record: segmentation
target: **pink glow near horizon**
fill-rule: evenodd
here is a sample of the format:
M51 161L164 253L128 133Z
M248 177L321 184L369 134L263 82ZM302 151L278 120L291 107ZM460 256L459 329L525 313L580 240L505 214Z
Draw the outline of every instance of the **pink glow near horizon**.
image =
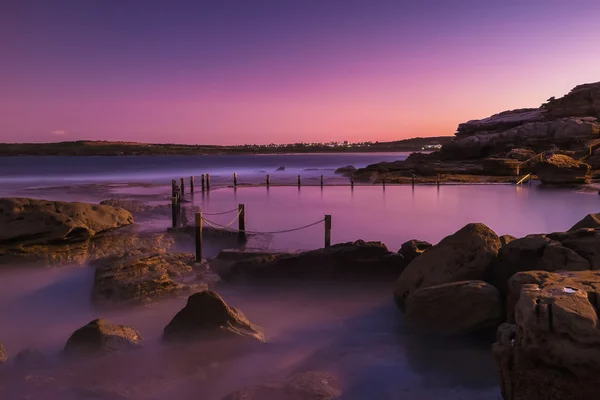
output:
M600 5L566 14L564 7L542 2L547 8L545 14L534 8L521 10L507 19L488 15L477 9L479 20L469 21L474 15L449 15L454 20L437 25L437 20L413 20L399 32L392 25L379 29L365 25L362 33L345 34L325 29L322 39L293 31L282 42L264 44L262 35L237 48L224 47L240 38L223 40L223 49L207 60L187 48L177 52L166 46L144 52L100 43L96 54L92 36L79 42L74 39L75 32L66 32L72 48L57 48L56 54L44 51L43 32L25 37L19 45L32 49L27 57L14 46L0 51L0 55L12 57L6 65L0 66L0 140L7 142L41 142L84 139L213 144L280 143L340 140L361 141L386 141L418 136L452 135L459 123L509 109L538 106L551 96L561 96L577 84L600 80L600 54L594 50L600 37ZM13 34L28 26L25 20L12 23ZM86 50L80 58L76 52L79 46ZM4 28L0 33L4 35L12 28ZM480 23L465 27L466 22Z

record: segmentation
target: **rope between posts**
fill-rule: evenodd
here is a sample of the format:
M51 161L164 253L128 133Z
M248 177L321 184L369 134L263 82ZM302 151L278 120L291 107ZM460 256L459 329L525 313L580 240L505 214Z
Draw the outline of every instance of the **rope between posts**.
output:
M227 211L215 213L204 213L203 211L203 215L211 215L209 216L217 215L221 215L228 214L233 212L238 211L238 208L234 208L234 209Z
M207 223L207 225L211 226L214 228L220 227L226 229L228 229L234 231L236 231L230 228L233 223L238 219L241 214L242 210L240 210L236 216L227 224L225 225L221 225L211 221L207 220L203 217L202 219Z
M207 225L211 226L214 228L221 228L235 232L243 232L249 234L272 234L287 233L302 230L319 224L325 221L325 218L310 224L296 228L289 229L277 231L265 232L251 231L245 230L245 231L233 229L230 228L230 226L225 226L206 219L206 218L202 217L203 221L207 223Z

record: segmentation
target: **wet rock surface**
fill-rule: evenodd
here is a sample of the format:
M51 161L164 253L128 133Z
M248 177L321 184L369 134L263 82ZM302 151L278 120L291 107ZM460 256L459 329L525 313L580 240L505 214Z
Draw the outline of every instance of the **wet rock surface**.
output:
M403 255L404 261L407 265L427 250L433 246L432 244L426 241L416 240L411 240L402 244L398 254Z
M600 329L598 329L598 286L594 283L582 281L576 276L570 277L576 285L567 285L553 276L538 284L525 284L521 286L520 296L515 308L515 325L505 324L498 329L497 341L492 349L500 371L502 395L505 399L516 400L589 400L596 399L600 384L597 378L600 367ZM576 286L580 283L585 289Z
M128 252L121 255L109 257L97 260L90 265L95 268L94 283L92 294L93 301L98 304L112 303L117 304L146 304L165 298L173 297L182 292L196 291L206 289L207 285L189 285L183 283L185 276L195 281L193 266L195 262L193 255L182 253L156 253Z
M272 255L264 257L258 257L238 262L232 265L230 269L223 274L226 280L243 279L323 279L360 277L365 279L383 277L396 277L401 273L404 266L403 257L389 251L385 245L380 242L373 242L358 241L333 245L327 248L294 254Z
M84 203L40 200L24 198L1 198L0 203L0 224L3 228L0 232L0 246L15 243L22 245L43 244L57 244L84 241L98 235L133 223L133 216L126 210L103 205Z
M141 346L142 338L138 331L129 326L112 324L103 319L96 319L74 332L68 340L64 349L64 354L68 356L78 356L101 355L137 348Z
M234 392L224 397L222 400L331 400L339 398L342 394L339 384L334 376L325 372L312 371L294 374L283 380L261 385L251 387Z
M215 291L203 291L190 296L185 307L179 311L164 329L163 338L168 341L210 338L244 338L264 342L265 338L262 329L250 322L241 311L228 306L222 298Z
M442 284L470 280L484 280L489 266L496 256L501 246L500 238L486 225L479 223L467 225L452 235L448 236L415 259L408 265L397 280L394 291L395 300L400 309L404 312L406 300L419 289Z
M412 327L429 334L466 334L497 327L504 319L502 304L500 294L496 288L482 281L465 281L444 284L418 289L407 298L405 306L405 319Z

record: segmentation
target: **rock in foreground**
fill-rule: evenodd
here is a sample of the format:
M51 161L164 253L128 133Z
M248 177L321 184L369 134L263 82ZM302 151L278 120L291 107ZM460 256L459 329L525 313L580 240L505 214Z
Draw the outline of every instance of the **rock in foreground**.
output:
M112 324L103 319L96 319L74 332L68 340L65 346L64 352L68 355L101 355L139 347L141 346L142 338L139 333L134 328L124 325L120 325Z
M506 400L590 400L597 399L600 392L600 333L598 315L598 300L599 290L597 286L584 290L553 281L549 281L542 285L528 284L522 286L519 300L515 309L516 326L505 324L499 328L497 340L493 348L495 358L500 370L502 395Z
M23 244L49 244L66 243L86 240L96 235L133 223L133 218L130 212L123 209L102 205L73 202L66 202L39 200L23 198L1 198L0 203L0 244L18 243Z
M284 380L263 385L255 386L240 390L226 396L221 400L332 400L340 397L342 393L336 378L327 373L321 372L305 372L292 375Z
M600 213L597 213L593 214L589 214L584 217L581 221L577 222L574 226L569 229L569 232L578 230L584 228L591 228L593 229L600 228Z
M402 255L404 259L404 261L407 265L424 252L428 249L432 247L432 244L426 241L418 240L411 240L402 244L400 249L398 253Z
M192 273L191 265L194 261L193 255L184 254L168 254L164 253L144 254L133 252L122 255L104 258L96 261L91 265L96 267L92 297L96 303L108 302L115 303L128 303L145 304L165 298L176 296L180 291L191 289L184 284L176 283L174 279L183 275Z
M289 255L274 255L237 262L224 274L225 278L230 280L238 278L283 279L311 279L349 277L358 276L364 279L386 276L396 278L402 271L404 265L402 256L390 252L385 245L379 242L370 242L359 241L352 243L337 244L327 248Z
M419 330L429 334L465 334L496 327L503 321L502 302L498 290L492 286L482 281L463 281L422 288L415 291L406 301L406 307L405 316L408 323Z
M397 280L394 292L396 302L400 309L404 312L406 300L418 289L442 284L470 280L484 280L489 266L497 254L501 246L500 238L486 225L479 223L467 225L452 235L448 236L425 252L409 264Z
M185 307L177 313L168 325L164 329L163 337L165 340L184 339L235 337L250 338L264 343L265 339L261 328L257 327L247 320L243 313L236 309L228 306L222 298L215 291L203 291L190 296Z

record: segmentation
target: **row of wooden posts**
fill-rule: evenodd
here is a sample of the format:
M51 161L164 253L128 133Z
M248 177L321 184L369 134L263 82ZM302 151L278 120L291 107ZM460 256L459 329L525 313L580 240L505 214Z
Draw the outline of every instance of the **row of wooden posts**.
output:
M172 183L173 197L179 196L178 202L180 202L181 198L185 193L185 181L182 177L178 186L177 180L173 180ZM209 191L211 186L210 174L201 174L201 192ZM195 177L190 175L189 181L191 194L195 193ZM238 187L238 177L237 173L234 173L233 178L233 186ZM297 175L297 186L302 187L301 175ZM270 179L270 175L266 175L266 185L268 188L271 184ZM413 174L411 178L412 186L415 186L416 182L416 176ZM324 187L324 176L320 175L320 186ZM353 176L350 176L350 184L353 188L355 183ZM436 184L440 186L440 174L438 174L436 178ZM386 180L384 178L381 185L386 186Z

